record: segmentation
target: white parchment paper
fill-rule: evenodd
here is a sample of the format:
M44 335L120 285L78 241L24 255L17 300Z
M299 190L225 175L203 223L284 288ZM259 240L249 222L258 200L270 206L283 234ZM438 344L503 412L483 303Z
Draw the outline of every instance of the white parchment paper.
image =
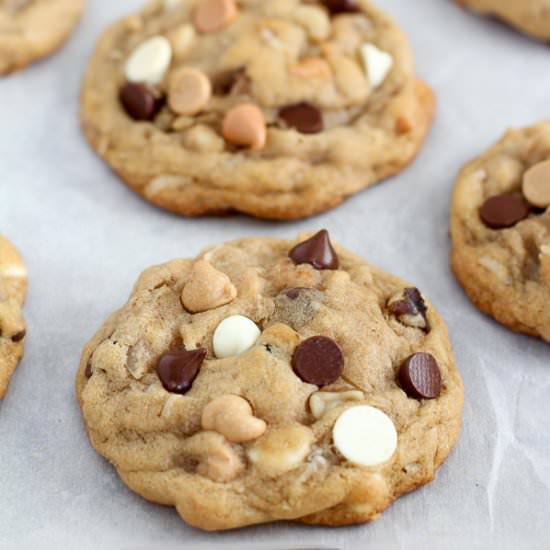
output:
M550 346L533 339L513 334L477 312L454 281L448 267L448 202L458 167L494 142L508 126L527 125L550 115L550 49L504 27L464 12L448 0L379 0L380 5L395 16L410 37L416 51L419 74L436 89L440 104L434 128L418 161L405 173L348 201L344 206L310 220L287 225L242 218L187 220L172 216L143 202L119 182L88 148L78 128L78 97L81 78L98 33L112 20L139 7L141 0L92 0L74 37L58 55L23 72L0 80L0 231L10 237L24 254L30 271L30 286L26 314L29 324L26 355L0 408L0 549L136 550L155 549L280 549L304 547L338 548L342 550L379 549L550 549ZM111 311L124 302L138 274L149 265L177 257L193 256L207 244L249 235L292 236L301 230L328 227L334 239L376 264L415 283L431 298L448 322L466 389L464 428L457 448L432 484L398 501L379 521L367 526L340 529L312 528L288 524L261 526L224 534L206 534L185 526L172 509L151 505L126 490L111 467L91 449L82 427L73 387L81 348Z

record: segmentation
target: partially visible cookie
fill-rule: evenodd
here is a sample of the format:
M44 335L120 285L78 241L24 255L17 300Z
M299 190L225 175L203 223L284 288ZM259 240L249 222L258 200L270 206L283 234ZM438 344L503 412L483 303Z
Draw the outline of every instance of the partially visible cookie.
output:
M142 11L111 26L100 39L83 84L81 119L86 137L96 151L132 189L156 205L186 216L218 214L236 210L260 217L278 219L303 218L336 206L349 196L404 169L416 156L430 127L435 106L432 89L417 79L410 45L396 24L367 0L151 0Z
M550 121L529 128L510 131L494 146L480 157L466 165L459 175L453 197L451 216L452 252L451 261L456 276L476 306L513 330L536 336L550 343Z
M141 275L126 305L112 315L85 348L77 378L77 393L92 446L115 466L124 483L147 500L175 507L185 521L202 529L217 530L286 519L321 525L347 525L375 520L396 498L432 480L459 437L464 392L443 320L419 290L371 266L345 250L332 245L326 231L292 241L263 238L246 239L209 248L193 260L177 260L149 269Z
M546 41L550 40L550 0L456 0L460 5L468 7L482 14L494 16L508 23L523 32L539 39Z
M25 298L27 285L27 271L20 255L10 242L0 235L0 400L5 396L11 377L23 353L23 344L26 332L26 327L22 316L21 309Z
M22 68L31 63L48 55L62 45L72 31L80 16L84 6L84 0L0 0L0 75L12 72Z

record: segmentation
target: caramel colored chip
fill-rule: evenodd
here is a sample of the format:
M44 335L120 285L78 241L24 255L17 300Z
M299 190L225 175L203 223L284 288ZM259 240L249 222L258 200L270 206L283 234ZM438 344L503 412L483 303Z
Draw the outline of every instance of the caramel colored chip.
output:
M550 159L537 164L532 167L524 174L522 191L525 197L532 205L541 208L547 208L550 204Z
M252 104L241 104L228 112L224 120L223 127L223 135L227 142L235 145L246 146L256 150L262 149L265 145L266 139L266 125L262 111L256 106Z
M292 66L289 71L291 75L306 79L321 79L326 80L332 78L332 72L330 66L327 61L321 58L307 58L297 64Z
M203 0L198 7L195 13L194 22L198 31L204 33L212 33L220 31L232 22L238 16L238 9L235 0Z
M198 70L186 67L181 69L174 73L170 81L168 100L170 108L176 113L184 115L192 115L197 113L203 109L207 104L211 96L212 90L211 84L209 79L205 74Z

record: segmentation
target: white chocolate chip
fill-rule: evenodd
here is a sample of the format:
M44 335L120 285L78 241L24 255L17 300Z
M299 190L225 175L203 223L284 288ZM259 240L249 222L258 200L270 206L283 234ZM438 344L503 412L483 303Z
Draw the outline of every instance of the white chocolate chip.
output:
M393 66L394 61L391 55L381 50L375 45L370 43L366 43L361 46L360 50L364 68L368 78L371 88L375 89L383 83Z
M314 437L313 432L307 427L297 424L273 430L267 433L248 449L248 457L254 465L268 475L279 475L299 467L305 460L310 453Z
M221 358L225 358L238 355L253 347L261 333L256 324L248 318L241 315L233 315L223 320L216 329L213 336L213 347L216 357Z
M171 62L172 52L170 42L163 36L157 35L145 41L136 48L128 58L125 69L125 74L128 81L156 85L161 82Z
M364 393L360 391L353 391L331 392L320 391L312 394L309 399L309 406L313 416L317 419L320 419L325 413L350 401L360 401L364 399Z
M392 420L382 411L368 405L359 405L347 409L340 415L333 428L333 441L339 452L349 461L355 464L365 466L375 466L388 462L394 454L397 448L398 436Z

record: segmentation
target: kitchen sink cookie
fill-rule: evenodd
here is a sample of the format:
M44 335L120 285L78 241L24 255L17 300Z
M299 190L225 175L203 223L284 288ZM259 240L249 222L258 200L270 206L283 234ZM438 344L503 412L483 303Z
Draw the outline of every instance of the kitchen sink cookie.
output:
M50 54L64 43L78 21L84 6L84 0L0 0L0 75L8 73L22 68L29 64Z
M140 277L127 304L111 316L85 348L77 378L77 393L92 446L114 465L123 481L135 492L153 502L175 507L185 522L205 530L220 530L279 520L293 520L309 524L346 525L375 520L396 498L432 480L459 437L464 392L443 321L419 290L375 268L341 248L333 246L326 231L292 241L263 238L246 239L207 249L194 260L176 260L147 270Z
M550 216L550 121L525 129L509 131L499 142L480 157L466 165L458 177L453 199L451 216L452 250L452 267L459 281L477 307L513 330L536 336L550 343Z
M263 218L282 219L303 218L336 206L349 196L403 169L416 155L430 126L435 104L431 89L416 79L412 52L406 39L394 23L367 0L153 0L139 13L114 24L100 39L83 84L81 120L85 134L94 149L127 184L147 200L170 211L189 216L239 211Z
M459 4L470 8L482 14L496 17L508 23L523 32L545 41L550 40L550 0L456 0Z
M4 397L7 391L10 379L23 353L23 345L26 333L24 321L22 317L21 309L25 298L27 283L27 270L19 254L10 242L0 235L0 401Z

